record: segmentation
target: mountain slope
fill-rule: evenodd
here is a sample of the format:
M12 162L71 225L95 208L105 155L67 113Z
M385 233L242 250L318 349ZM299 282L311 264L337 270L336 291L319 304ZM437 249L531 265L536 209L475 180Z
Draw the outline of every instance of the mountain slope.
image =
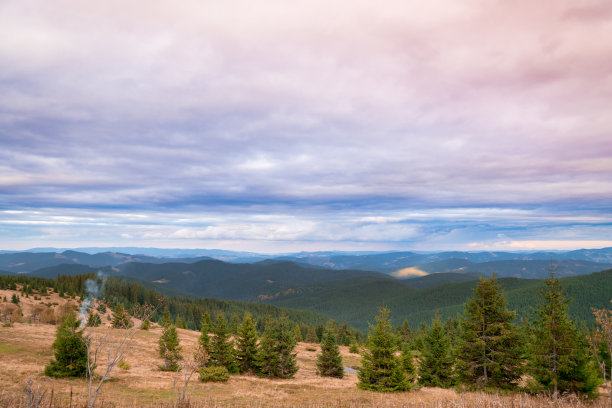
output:
M403 285L382 280L358 282L353 284L349 280L331 282L328 288L315 285L301 289L297 292L277 297L267 302L284 307L317 311L340 321L345 321L361 330L367 330L367 321L371 322L380 306L385 305L391 309L391 317L394 324L399 324L405 319L414 327L423 322L429 323L438 309L442 318L453 317L463 312L464 303L472 294L476 281L452 283L418 289L408 286L410 280L403 281ZM571 315L581 320L592 321L591 307L608 307L612 296L612 269L592 274L561 279L563 287L567 289L567 296L573 298L570 308ZM507 296L509 308L517 311L517 318L527 318L539 300L538 290L543 287L543 281L534 279L502 278L498 280Z

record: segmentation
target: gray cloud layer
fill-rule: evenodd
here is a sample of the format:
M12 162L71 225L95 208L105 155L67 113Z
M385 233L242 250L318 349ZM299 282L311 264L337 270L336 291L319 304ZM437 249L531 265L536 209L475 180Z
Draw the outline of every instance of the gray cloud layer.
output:
M566 242L609 241L612 188L612 115L612 46L603 38L612 38L612 7L606 1L558 1L501 3L486 1L391 2L383 10L367 2L224 2L183 1L178 5L166 1L85 3L68 1L4 1L0 6L0 197L4 211L0 225L8 244L54 241L140 242L201 246L211 243L249 248L261 240L275 244L332 241L335 245L444 246L555 239Z

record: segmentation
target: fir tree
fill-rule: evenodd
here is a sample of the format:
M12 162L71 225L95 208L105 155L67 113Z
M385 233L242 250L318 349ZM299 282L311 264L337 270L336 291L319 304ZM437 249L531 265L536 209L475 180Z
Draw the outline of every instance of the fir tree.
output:
M407 343L402 343L401 354L401 363L408 381L411 385L413 383L416 377L416 369L414 365L413 356L411 349Z
M321 354L318 355L317 368L319 375L327 377L331 377L344 378L344 370L342 358L336 340L336 336L331 325L328 325L327 329L324 334L321 343Z
M306 337L305 342L310 343L316 343L317 341L317 335L314 327L310 326L308 329Z
M114 310L112 324L113 328L130 328L133 324L128 314L121 303L118 303Z
M260 343L260 358L261 362L260 369L260 374L267 377L284 378L292 378L298 369L296 362L296 355L293 351L297 343L292 325L285 316L268 324Z
M178 336L178 334L175 326L171 324L163 327L162 333L159 339L159 355L163 360L163 365L159 368L164 371L179 371L180 368L178 362L183 358L181 353L182 349Z
M519 331L513 323L515 313L506 309L506 302L494 275L490 280L481 278L474 292L473 297L468 300L465 306L465 317L461 320L462 334L459 344L457 372L463 382L480 387L515 388L523 372L523 351Z
M167 306L162 314L162 318L160 322L161 327L164 328L170 326L172 323L169 310Z
M82 330L79 330L80 322L74 312L63 314L63 316L57 330L56 339L52 346L55 351L54 353L55 359L50 361L49 365L45 367L45 375L53 377L85 377L87 374L87 346Z
M102 321L100 315L97 313L91 313L93 314L89 314L87 321L86 326L91 327L97 327L101 325Z
M589 396L596 395L598 383L597 374L589 357L585 337L580 335L574 323L569 317L567 311L569 300L565 298L558 281L554 275L555 269L551 267L551 278L545 281L545 288L540 291L542 299L531 325L531 339L529 347L530 371L536 382L537 389L549 391L556 397L559 393L572 392Z
M209 316L206 311L202 316L200 327L200 332L201 332L200 336L198 340L198 348L202 351L206 353L207 356L210 352L210 339L209 335L211 332L212 327L212 323Z
M259 351L257 343L258 337L255 325L249 313L247 313L238 329L236 357L239 373L256 372L259 366Z
M410 384L407 379L400 361L395 355L397 341L392 334L389 319L389 309L383 307L379 309L379 314L376 318L377 326L370 326L370 331L368 335L367 348L363 355L362 365L358 373L359 380L358 387L365 390L382 391L405 391L410 389Z
M234 344L229 335L226 320L223 314L218 314L217 321L210 343L209 355L210 359L208 363L209 366L225 366L230 374L238 374L238 369L235 358Z
M444 388L451 387L454 383L454 374L453 369L454 363L451 351L450 343L450 339L446 334L440 322L437 313L432 326L422 340L421 358L418 372L419 376L419 384L426 386L436 386Z

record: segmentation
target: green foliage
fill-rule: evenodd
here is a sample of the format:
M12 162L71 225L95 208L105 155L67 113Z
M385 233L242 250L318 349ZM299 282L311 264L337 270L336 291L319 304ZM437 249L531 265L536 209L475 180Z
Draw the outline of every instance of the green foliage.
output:
M419 376L419 384L426 386L435 386L444 388L448 388L454 385L455 381L454 368L454 361L450 344L450 339L446 333L438 317L436 316L427 334L423 339L423 343L421 351L421 358L418 372Z
M199 370L200 380L203 382L224 382L228 381L230 376L229 372L226 367L222 366L211 366L209 367L201 367Z
M87 347L82 330L79 330L80 323L75 313L67 313L62 316L62 319L57 329L56 339L53 344L54 354L55 359L50 361L49 365L45 366L45 375L58 378L69 377L85 377L87 374Z
M259 361L259 351L257 343L258 337L256 329L251 317L248 313L244 318L239 328L238 327L236 357L239 373L256 372L260 364Z
M401 363L395 355L397 342L392 333L389 318L389 309L383 307L379 309L379 314L376 318L377 326L370 326L370 333L368 334L367 349L363 355L362 364L358 374L359 380L358 387L365 390L382 391L405 391L410 389L411 385L406 377L404 370Z
M162 333L159 339L159 355L163 360L163 365L159 368L163 371L178 371L180 368L178 362L183 359L181 352L182 348L180 344L177 331L174 325L171 324L163 328Z
M538 308L535 312L536 316L531 323L531 340L529 346L530 372L535 380L533 387L537 390L545 390L556 395L560 393L570 392L592 397L596 396L599 383L596 368L589 357L588 348L585 337L580 334L567 312L569 300L565 298L558 279L554 278L554 269L551 269L551 278L545 281L545 288L540 292L542 298Z
M211 366L222 366L226 368L230 374L236 374L239 372L235 357L234 344L230 336L224 314L219 314L217 318L217 323L214 329L212 338L210 340L209 358L208 365Z
M504 389L516 388L523 372L523 349L518 329L512 322L515 314L506 309L506 303L501 290L494 277L490 279L481 278L472 296L465 305L465 317L461 320L462 334L457 354L458 360L457 371L462 382L481 388L491 387Z
M92 313L94 314L89 314L87 321L86 326L91 327L97 327L101 325L102 323L102 321L100 315L96 313Z
M296 362L296 355L293 351L297 343L292 324L284 317L268 323L260 343L260 359L261 363L259 373L263 376L278 378L292 378L298 369Z
M401 363L403 368L408 382L412 384L416 378L416 369L414 363L414 356L407 343L403 343L401 351L401 357L400 355Z
M20 302L19 296L17 294L13 294L11 300L11 302L18 305Z
M112 327L122 329L133 327L133 323L129 315L125 310L122 304L118 303L114 310L112 322Z
M151 325L150 321L149 319L145 319L142 323L140 327L141 330L149 330Z
M359 348L357 344L358 343L351 343L350 347L349 348L349 352L353 354L359 354Z
M317 370L319 375L326 377L331 377L344 378L344 370L342 358L336 339L336 335L330 323L327 328L324 334L321 343L321 353L317 358Z
M105 304L101 303L97 306L96 310L98 311L98 312L103 314L106 313L107 309Z
M166 307L164 310L160 323L160 325L164 328L169 327L172 323L171 321L169 309Z
M126 371L131 369L131 367L125 360L121 360L118 364L118 367Z

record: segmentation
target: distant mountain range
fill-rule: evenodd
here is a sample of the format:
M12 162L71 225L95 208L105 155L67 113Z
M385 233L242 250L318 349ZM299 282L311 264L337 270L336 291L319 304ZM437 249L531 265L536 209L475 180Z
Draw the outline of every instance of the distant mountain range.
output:
M406 278L444 272L465 273L472 272L488 274L494 271L500 276L530 277L537 278L544 276L551 261L558 265L560 274L567 276L583 274L612 267L612 248L593 249L553 252L462 252L457 251L432 253L400 252L368 253L332 252L307 252L278 256L220 250L167 249L145 248L85 248L78 251L72 250L59 251L51 248L41 248L23 252L0 252L0 269L16 273L29 272L46 267L64 264L80 264L94 267L115 266L132 262L160 264L165 263L192 263L209 259L216 259L233 263L257 263L265 260L286 261L322 268L341 270L360 270L381 272L400 278Z
M253 301L293 309L306 310L323 314L338 321L347 321L354 327L365 331L380 305L391 307L393 323L399 323L405 318L413 325L430 321L436 309L444 317L457 316L480 276L496 273L508 297L510 307L518 311L521 318L527 316L531 307L537 304L538 291L543 281L534 278L549 277L550 260L500 260L480 262L457 258L451 258L418 264L410 267L424 275L410 279L396 279L397 269L391 274L354 268L341 270L325 268L321 265L312 265L303 257L299 257L300 264L286 260L268 260L252 263L230 263L212 259L190 258L174 259L111 253L84 254L73 250L60 253L22 253L0 254L0 273L23 273L34 276L55 277L59 274L77 274L102 272L110 276L118 276L145 282L167 293L187 293L193 296L231 300ZM612 271L610 264L579 260L552 260L558 277L565 277L563 281L574 300L570 309L574 316L584 320L591 319L590 307L607 307L612 296ZM27 270L42 265L48 265L34 270ZM368 256L372 263L370 255L354 255L358 257ZM487 258L481 254L478 260Z

